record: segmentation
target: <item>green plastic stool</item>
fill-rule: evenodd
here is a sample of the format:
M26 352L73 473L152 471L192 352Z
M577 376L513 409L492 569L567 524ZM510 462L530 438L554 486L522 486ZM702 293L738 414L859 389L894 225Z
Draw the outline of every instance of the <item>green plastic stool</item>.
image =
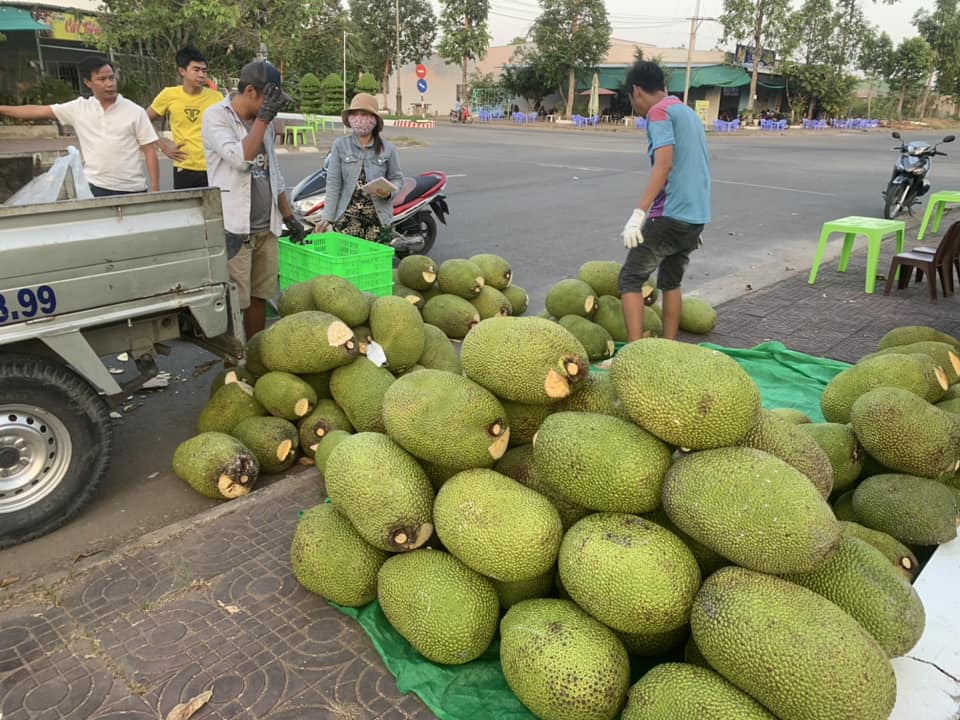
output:
M918 242L922 240L925 234L929 219L935 210L935 216L932 229L933 233L937 233L945 210L946 203L960 203L960 191L941 191L932 194L928 201L918 236Z
M856 235L864 235L868 240L868 253L866 273L865 291L869 294L874 292L882 239L889 234L896 234L896 253L902 252L905 238L905 223L901 221L858 216L851 216L827 222L823 225L817 249L807 284L814 284L828 238L833 233L844 233L844 240L838 268L839 272L845 272L848 265Z

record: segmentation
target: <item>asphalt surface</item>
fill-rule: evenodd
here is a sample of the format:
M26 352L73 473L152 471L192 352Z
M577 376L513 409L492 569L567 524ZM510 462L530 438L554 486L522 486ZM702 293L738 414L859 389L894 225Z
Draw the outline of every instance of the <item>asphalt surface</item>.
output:
M388 137L416 138L425 144L401 149L401 164L406 175L439 168L450 175L447 191L451 214L431 255L438 261L489 251L505 256L512 263L516 284L526 289L531 297L530 313L540 312L548 288L590 259L622 260L624 253L619 234L641 192L649 170L644 134L631 131L606 132L439 126L432 130L390 129ZM693 256L684 289L717 303L772 284L809 267L822 222L847 215L880 215L882 192L896 156L888 132L789 132L784 135L749 134L710 137L714 221L704 231L704 247ZM117 421L113 465L105 483L85 511L58 532L0 553L0 580L20 577L19 583L54 570L67 570L83 557L104 553L146 533L189 518L217 503L201 497L171 474L170 459L178 443L190 436L216 370L208 365L214 357L187 344L175 343L173 353L158 363L170 376L169 387L132 395ZM290 186L319 165L321 153L285 154L279 161ZM960 160L939 158L930 176L935 189L960 188ZM885 246L879 267L888 266L890 249ZM169 182L169 164L162 164L162 177ZM908 228L918 225L919 218L908 218ZM129 365L117 360L109 363L121 369ZM933 139L936 132L914 136ZM835 239L829 255L838 251Z

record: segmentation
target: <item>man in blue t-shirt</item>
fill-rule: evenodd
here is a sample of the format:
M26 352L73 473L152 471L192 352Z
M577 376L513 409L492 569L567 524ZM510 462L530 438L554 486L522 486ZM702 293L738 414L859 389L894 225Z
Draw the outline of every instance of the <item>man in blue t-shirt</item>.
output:
M635 114L647 118L648 152L653 166L650 177L639 201L623 231L623 240L628 253L619 277L628 342L642 338L644 305L642 286L653 272L657 270L657 284L662 296L663 338L676 339L682 302L681 283L691 252L701 245L701 230L710 219L710 174L708 153L703 125L698 115L680 100L666 94L663 71L654 62L636 62L630 72L631 100Z

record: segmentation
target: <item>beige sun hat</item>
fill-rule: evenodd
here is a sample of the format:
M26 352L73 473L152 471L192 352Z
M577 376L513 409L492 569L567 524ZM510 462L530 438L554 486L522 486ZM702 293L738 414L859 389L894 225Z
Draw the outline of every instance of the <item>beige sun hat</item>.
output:
M348 116L351 111L360 110L370 113L377 118L377 133L383 130L383 120L379 112L377 100L374 96L367 93L358 93L352 98L350 106L341 113L342 120L345 127L349 127Z

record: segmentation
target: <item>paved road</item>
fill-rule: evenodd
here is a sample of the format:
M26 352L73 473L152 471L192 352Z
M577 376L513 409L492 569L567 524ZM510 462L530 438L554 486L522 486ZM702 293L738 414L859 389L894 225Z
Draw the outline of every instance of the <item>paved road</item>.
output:
M437 261L484 252L500 253L512 262L516 280L531 295L531 313L540 311L548 287L591 259L623 259L619 233L649 174L643 135L632 132L581 132L441 126L431 131L390 130L390 135L423 138L427 144L402 149L402 166L407 175L436 168L450 173L448 195L452 214L432 253ZM704 234L704 248L693 256L685 288L717 303L773 282L808 266L822 221L846 215L878 215L882 207L881 193L896 155L886 132L805 134L793 132L787 135L711 137L710 146L714 180L713 221ZM32 575L69 565L77 555L107 550L144 533L187 518L215 503L197 495L172 475L169 464L175 446L191 434L214 371L193 376L211 356L190 346L177 343L173 354L160 363L173 376L168 389L139 393L129 401L133 407L118 421L112 470L90 508L65 528L46 537L0 553L0 578ZM935 188L960 188L960 159L939 159L931 175ZM290 155L279 161L291 185L318 165L319 154ZM169 178L169 166L163 166L162 177Z

